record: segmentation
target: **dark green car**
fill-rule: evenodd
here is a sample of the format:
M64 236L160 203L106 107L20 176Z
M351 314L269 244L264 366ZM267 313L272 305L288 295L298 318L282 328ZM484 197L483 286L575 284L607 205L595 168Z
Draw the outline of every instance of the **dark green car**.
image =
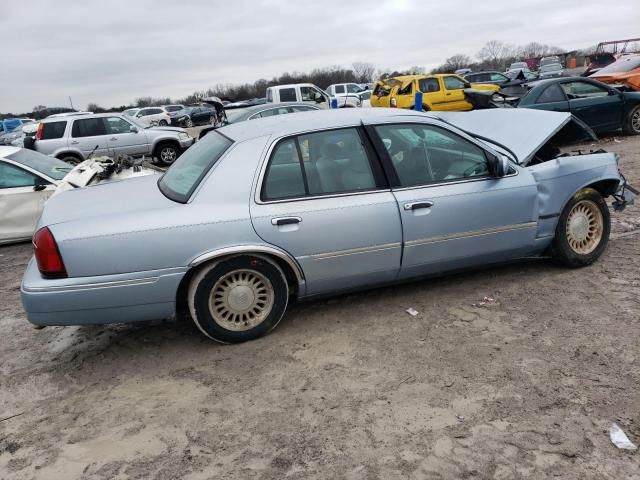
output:
M589 78L579 77L568 77L538 81L524 97L518 103L517 108L530 108L571 113L591 127L597 133L610 132L622 129L625 134L640 134L640 92L621 92L610 86Z

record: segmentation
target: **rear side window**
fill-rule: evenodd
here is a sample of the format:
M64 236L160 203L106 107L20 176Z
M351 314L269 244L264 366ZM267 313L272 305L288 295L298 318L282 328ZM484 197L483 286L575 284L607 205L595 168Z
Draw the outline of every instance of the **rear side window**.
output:
M41 140L58 139L63 137L66 127L67 121L61 121L59 122L51 122L42 124Z
M73 124L72 131L72 137L76 138L81 137L85 137L105 135L106 133L103 118L90 118L84 119L75 120Z
M419 87L421 92L425 93L436 92L440 89L438 80L434 78L423 79L419 80Z
M158 184L161 191L168 199L185 204L210 169L232 145L232 141L218 132L211 131L176 160L162 177Z
M343 85L337 85L336 84L335 89L336 94L341 94L345 93L345 86Z
M562 90L558 84L552 84L547 87L537 99L536 103L548 103L561 102L566 101L566 97Z
M295 88L284 88L280 90L280 101L283 102L296 101L296 95Z
M265 174L261 195L261 199L265 201L280 200L295 197L345 193L373 190L378 187L370 161L357 129L349 128L301 135L279 143L274 150Z
M293 112L297 112L310 111L317 110L317 108L315 107L303 105L294 105L289 108L291 108Z

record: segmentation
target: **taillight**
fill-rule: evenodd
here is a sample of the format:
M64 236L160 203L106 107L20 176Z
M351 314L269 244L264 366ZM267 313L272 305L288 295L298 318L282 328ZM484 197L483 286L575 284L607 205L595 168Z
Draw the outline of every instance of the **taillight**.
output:
M36 135L36 140L40 140L42 136L42 133L44 128L44 124L42 123L40 123L38 127L38 129Z
M57 277L66 277L65 267L57 246L56 242L51 232L47 227L43 227L36 232L33 238L34 252L39 269L42 274L46 276Z
M396 108L397 106L397 100L394 98L393 97L390 101L390 107L392 108Z

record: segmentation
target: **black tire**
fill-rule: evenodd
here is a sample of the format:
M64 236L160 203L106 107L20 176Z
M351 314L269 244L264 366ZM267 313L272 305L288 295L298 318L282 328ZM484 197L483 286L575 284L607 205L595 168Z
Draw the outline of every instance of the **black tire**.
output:
M175 143L169 142L163 142L158 145L154 153L154 156L158 161L161 165L168 166L175 162L175 161L179 156L181 152L179 147Z
M57 158L71 165L75 166L83 162L84 160L77 155L75 154L70 153L66 153L58 156Z
M160 120L159 122L159 126L168 126L168 122L165 120Z
M222 343L238 343L255 339L270 332L277 326L284 314L288 303L289 290L285 275L277 264L262 256L240 255L210 264L202 268L191 280L188 291L188 301L191 317L200 331L209 338Z
M425 112L430 111L429 107L427 105L423 105L422 107L422 111ZM415 110L415 106L413 104L410 108L409 106L409 110Z
M188 118L185 122L186 129L187 128L192 128L194 125L191 119L192 118Z
M609 239L611 225L609 209L602 195L592 188L585 188L574 195L566 205L559 218L551 248L553 258L564 265L573 268L586 266L598 259L605 249Z
M631 109L627 114L624 120L623 127L623 132L628 135L640 135L640 104Z

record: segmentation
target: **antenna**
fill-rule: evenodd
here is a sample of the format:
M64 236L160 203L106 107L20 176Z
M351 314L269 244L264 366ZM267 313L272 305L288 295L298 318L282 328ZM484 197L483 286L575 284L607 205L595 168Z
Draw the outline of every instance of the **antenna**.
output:
M71 97L70 96L68 97L70 102L71 108L71 109L75 111L75 109L73 105Z

